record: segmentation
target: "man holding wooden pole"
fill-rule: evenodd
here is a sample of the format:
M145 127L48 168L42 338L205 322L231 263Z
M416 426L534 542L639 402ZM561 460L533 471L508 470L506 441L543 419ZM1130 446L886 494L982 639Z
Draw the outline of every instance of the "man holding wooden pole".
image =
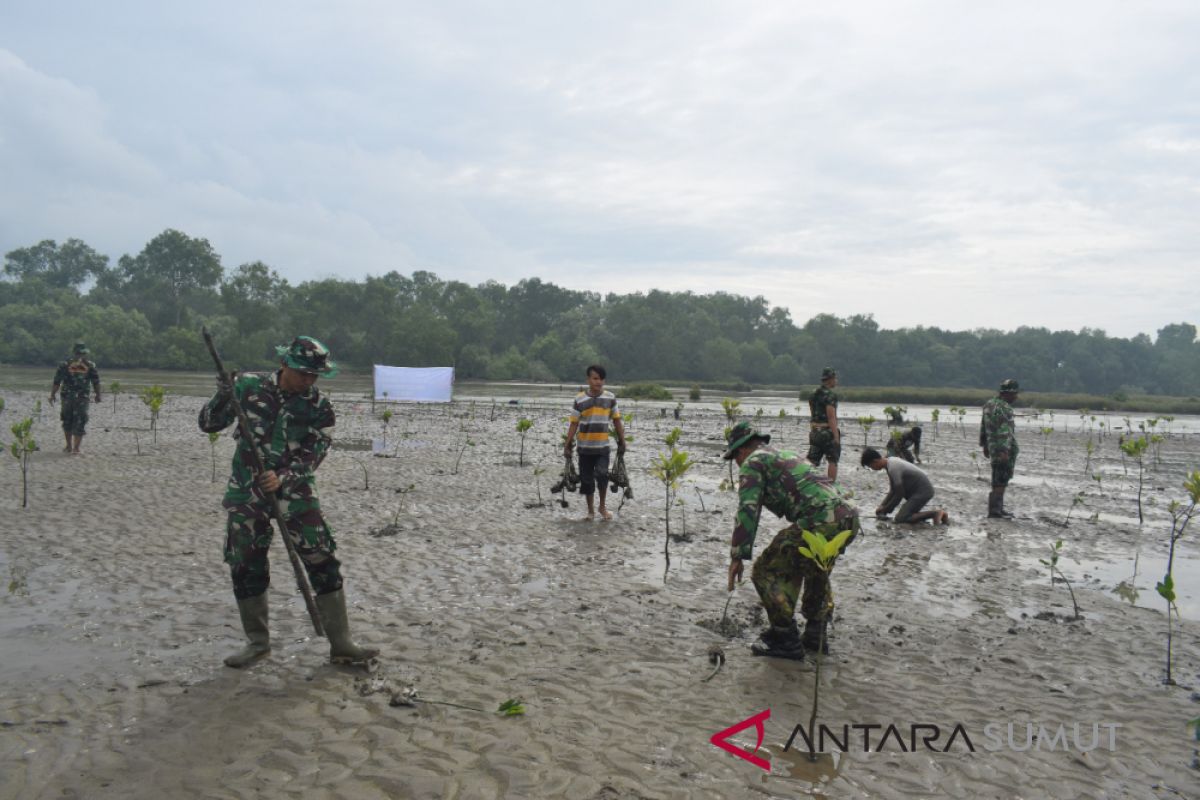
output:
M249 374L233 377L225 372L209 336L204 332L219 370L218 392L200 411L199 426L205 432L221 431L238 419L237 447L223 504L227 512L227 537L223 557L230 566L233 585L248 646L224 660L229 667L242 668L270 654L267 590L270 581L268 552L273 533L272 518L287 532L288 543L296 573L318 633L328 635L332 662L364 664L379 654L377 649L359 647L350 638L339 560L332 554L336 546L329 526L325 523L315 491L315 472L328 450L335 418L331 403L314 387L319 376L337 374L327 348L313 337L299 336L289 345L276 348L281 360L279 371L265 375ZM315 594L315 608L304 577L305 571Z

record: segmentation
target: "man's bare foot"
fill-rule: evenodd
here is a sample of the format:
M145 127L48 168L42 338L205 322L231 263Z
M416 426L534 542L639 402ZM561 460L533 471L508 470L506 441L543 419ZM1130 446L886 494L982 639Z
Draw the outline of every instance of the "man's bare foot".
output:
M594 512L587 512L581 519L580 521L588 522L592 522L595 516Z
M934 519L934 524L949 525L949 517L948 513L943 510L940 510L937 512L938 516Z
M612 513L604 509L600 509L600 515L603 521L610 521L613 517Z
M81 453L79 449L74 449L69 452L73 455L80 455Z
M68 445L64 447L63 452L66 453L71 453L72 449L70 445Z

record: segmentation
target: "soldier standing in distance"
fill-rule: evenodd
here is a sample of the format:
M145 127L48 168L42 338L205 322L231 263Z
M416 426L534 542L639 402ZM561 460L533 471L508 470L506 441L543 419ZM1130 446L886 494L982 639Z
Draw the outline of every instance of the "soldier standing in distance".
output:
M829 460L827 476L832 482L837 478L841 449L837 412L838 398L833 390L838 384L837 372L831 367L825 367L822 372L821 384L812 394L809 399L810 415L810 445L806 459L815 466L819 466L823 456Z
M274 531L268 493L277 492L288 532L308 573L324 629L330 642L330 659L335 663L363 663L379 654L377 649L359 647L350 638L343 585L332 532L324 520L315 490L315 471L327 453L336 416L330 403L315 386L318 376L338 373L326 347L316 339L300 335L288 346L276 347L282 368L267 375L250 374L237 376L232 386L219 382L218 392L199 412L200 430L215 433L235 423L236 415L229 398L235 394L246 414L256 442L247 442L239 434L223 505L227 512L227 535L223 558L229 565L241 619L249 644L241 651L224 659L226 666L242 668L270 654L267 589L270 582L268 552ZM266 471L255 477L249 447L258 446Z
M1015 379L1007 379L1001 383L998 396L987 401L983 406L979 439L984 456L990 459L992 472L990 493L988 499L988 518L1012 519L1013 515L1005 510L1003 501L1006 488L1013 475L1019 450L1015 433L1014 412L1011 404L1017 400L1020 386Z
M770 436L754 429L748 421L739 422L729 431L724 459L734 459L739 466L738 505L731 546L728 588L732 592L736 580L742 578L744 561L750 559L763 507L792 524L778 533L754 564L751 578L767 613L770 626L752 646L752 654L801 660L806 650L815 651L820 645L823 628L832 608L828 575L799 553L804 529L831 537L844 530L855 531L846 544L861 530L857 510L850 502L847 493L827 478L821 476L795 452L768 447ZM798 598L806 621L802 638L794 616Z
M65 439L64 452L78 456L88 420L89 400L88 392L89 383L94 391L95 402L99 403L101 399L100 379L95 364L87 358L90 352L85 343L80 341L74 344L72 356L58 365L49 399L50 404L54 405L61 386L62 404L60 416Z

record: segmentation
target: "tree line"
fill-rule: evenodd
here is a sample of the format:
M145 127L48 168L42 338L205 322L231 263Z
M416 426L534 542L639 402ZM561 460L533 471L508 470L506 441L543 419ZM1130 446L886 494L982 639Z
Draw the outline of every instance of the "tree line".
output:
M341 363L365 368L375 363L411 366L454 365L460 379L577 381L588 363L603 363L618 382L642 380L793 385L815 383L823 365L837 365L845 383L862 386L989 387L1012 375L1032 390L1103 395L1139 394L1200 395L1200 348L1194 323L1167 323L1155 336L1109 337L1102 330L1056 331L1045 329L948 331L933 327L882 330L871 315L837 316L822 313L798 325L784 308L772 307L764 296L669 291L623 294L569 290L532 277L509 287L493 280L474 286L418 270L408 276L394 271L356 281L330 278L293 284L259 260L228 269L209 242L168 228L135 255L122 255L115 264L81 240L44 241L6 253L0 286L0 363L49 364L62 358L74 340L84 338L101 364L116 367L208 369L208 357L196 330L204 323L216 334L231 365L256 369L275 363L273 347L302 332L324 339Z

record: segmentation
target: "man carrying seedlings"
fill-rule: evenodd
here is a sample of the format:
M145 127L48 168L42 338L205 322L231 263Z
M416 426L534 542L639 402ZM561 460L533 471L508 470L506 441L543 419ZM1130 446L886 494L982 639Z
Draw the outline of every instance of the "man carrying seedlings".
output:
M990 493L988 499L988 518L1012 519L1013 515L1005 510L1003 501L1006 488L1013 475L1019 449L1015 433L1014 413L1012 404L1018 398L1019 384L1015 379L1007 379L1001 383L998 396L987 401L983 406L979 440L984 456L990 459L992 472Z
M822 372L821 384L809 397L810 415L810 433L807 460L814 466L819 466L823 457L828 459L828 477L830 481L836 481L841 450L837 413L838 398L833 390L838 384L837 372L831 367L825 367Z
M819 648L824 626L833 606L828 577L814 562L799 553L804 529L831 538L844 529L854 531L847 544L855 538L860 529L857 509L850 503L848 494L794 452L769 447L770 436L754 429L748 421L739 422L729 431L724 459L734 459L739 467L739 502L732 539L728 583L729 592L743 575L743 562L750 559L763 507L792 523L776 535L754 564L751 578L771 624L750 650L757 655L801 660L805 651ZM806 622L802 637L799 632L794 615L798 598Z
M861 465L877 471L886 469L890 486L889 493L875 511L876 518L885 518L903 501L894 521L898 523L918 523L929 519L935 524L949 524L948 514L943 509L921 510L934 496L934 490L931 482L924 471L903 459L895 456L885 457L873 448L865 448L861 457Z
M586 496L587 508L586 520L591 521L595 515L594 493L599 489L599 512L602 520L611 520L612 514L606 510L609 458L609 425L616 431L618 441L617 455L623 455L626 449L625 432L614 394L604 389L606 370L600 365L589 365L586 372L589 387L575 397L564 449L564 456L570 460L572 446L578 441L580 492Z
M886 448L888 457L899 456L909 463L920 463L920 450L922 431L921 426L914 426L910 430L898 435L894 433L889 438Z
M91 353L84 342L77 341L69 358L58 365L49 399L50 405L54 405L61 386L62 405L60 414L65 440L64 452L74 455L80 454L80 446L86 431L89 407L89 383L93 390L95 402L99 403L101 399L100 379L95 364L87 357Z
M275 348L281 359L279 370L271 374L240 374L231 385L218 380L218 392L200 411L199 426L205 432L222 431L237 419L230 399L235 395L246 414L256 442L248 442L239 434L223 504L227 512L227 535L223 558L230 566L233 587L248 645L225 659L226 666L242 668L270 654L267 590L270 581L268 555L273 532L269 493L277 492L287 529L306 568L322 623L330 643L330 658L335 663L364 663L378 654L378 649L358 647L350 637L339 560L333 555L336 544L322 514L315 489L315 472L328 451L336 416L330 403L315 386L318 376L338 373L326 347L313 337L299 336L289 345ZM257 446L267 471L254 476L251 446Z

